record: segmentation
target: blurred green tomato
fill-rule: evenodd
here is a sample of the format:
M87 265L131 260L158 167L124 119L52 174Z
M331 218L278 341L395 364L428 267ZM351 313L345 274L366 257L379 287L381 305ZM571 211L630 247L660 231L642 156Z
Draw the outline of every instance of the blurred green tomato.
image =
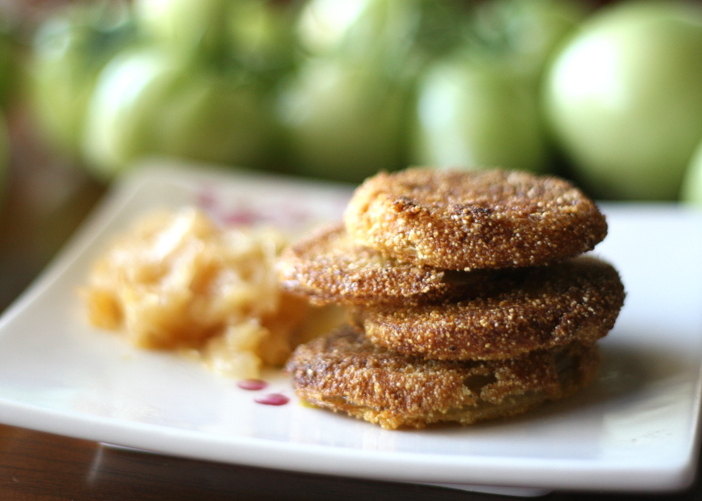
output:
M297 32L303 48L313 55L325 54L336 50L346 37L350 27L356 23L370 0L309 0L303 8L298 21Z
M513 64L538 83L545 66L565 37L573 31L588 15L589 11L585 3L579 0L493 0L477 4L472 23L475 38L483 49L498 54L507 55L513 60Z
M702 140L696 149L691 161L686 170L681 191L681 200L686 203L702 208Z
M357 182L382 169L393 170L404 165L405 118L408 101L408 91L400 85L395 85L372 65L358 65L339 59L319 59L311 62L303 68L297 78L282 91L280 118L286 128L292 160L296 172L307 175L338 180Z
M299 45L295 26L300 10L305 3L301 0L250 0L244 1L234 2L229 24L231 45L234 56L247 68L266 78L274 85L294 69L300 56Z
M587 13L582 4L572 0L494 0L476 4L467 28L467 38L462 51L430 66L420 81L415 124L412 140L412 163L440 166L463 166L468 168L499 167L544 172L549 168L551 152L542 122L538 89L543 70L554 49Z
M220 37L226 34L222 32L211 33L212 26L220 26L219 22L226 16L228 5L235 2L228 0L134 0L134 8L141 27L147 35L159 43L163 43L179 50L185 50L200 42L204 37L215 36Z
M550 152L541 120L537 96L530 81L508 64L495 61L479 61L464 55L443 60L431 68L419 85L416 124L412 137L413 158L410 163L443 167L487 168L498 167L542 172L547 169Z
M690 2L668 1L632 1L603 8L587 21L557 57L546 79L545 110L554 134L572 163L574 175L596 196L608 198L639 199L675 199L678 195L684 173L694 149L702 136L702 6Z
M461 2L441 0L368 0L354 22L349 26L336 51L341 57L355 59L361 61L369 59L384 67L387 74L392 75L401 73L407 75L420 72L427 62L454 49L464 42L470 11L465 3Z
M169 156L200 161L255 167L265 164L276 129L268 97L255 82L248 82L243 75L239 78L183 58L179 54L152 47L120 55L107 66L101 75L90 104L83 148L90 165L100 177L111 178L144 156Z
M295 22L302 0L290 0L285 2L267 0L135 0L135 10L144 30L155 42L188 54L193 51L213 51L220 56L225 55L250 70L270 74L270 80L278 79L294 65L296 53Z
M60 10L45 21L37 31L28 64L30 83L29 99L40 128L54 145L65 153L74 156L78 155L83 130L86 109L98 75L106 63L118 52L133 42L136 36L136 29L132 15L126 4L119 2L92 4L76 4Z
M437 55L456 46L459 41L465 8L461 3L442 0L365 0L334 7L343 15L343 22L334 28L332 39L311 50L315 54L285 90L281 108L281 116L288 129L292 156L298 172L315 176L356 182L381 170L394 170L406 166L408 121L417 76L427 62ZM323 14L328 7L331 16L334 4L318 0L310 4L301 21L304 28L305 15Z

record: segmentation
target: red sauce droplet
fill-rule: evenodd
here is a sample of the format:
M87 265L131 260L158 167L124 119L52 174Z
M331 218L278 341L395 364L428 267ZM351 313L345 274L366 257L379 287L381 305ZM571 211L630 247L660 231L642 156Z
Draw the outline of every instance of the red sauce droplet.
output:
M277 394L269 394L259 398L255 398L255 402L266 405L271 405L278 406L287 404L289 402L289 398L281 394Z
M269 385L264 381L256 379L249 379L238 382L237 385L238 387L245 390L256 391L261 390L267 387Z

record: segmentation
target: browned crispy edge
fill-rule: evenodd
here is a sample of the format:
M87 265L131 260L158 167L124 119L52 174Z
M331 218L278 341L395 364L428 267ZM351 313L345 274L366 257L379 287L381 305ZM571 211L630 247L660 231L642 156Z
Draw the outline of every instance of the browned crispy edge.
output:
M494 289L482 288L477 295L462 301L415 305L405 307L367 306L355 309L353 319L373 342L404 354L451 360L511 358L532 350L564 345L576 340L586 343L591 343L604 336L613 328L625 298L625 290L616 269L604 261L590 257L578 257L555 265L521 270L503 276L502 282L496 281Z
M456 296L464 286L456 273L425 266L406 263L385 256L373 249L355 243L347 234L342 223L328 225L315 231L291 245L283 252L277 263L278 276L283 289L306 297L314 304L327 304L334 303L350 305L381 303L398 305L409 302L428 302Z
M550 350L539 350L519 358L500 361L471 361L459 362L430 360L401 355L374 345L361 332L346 325L328 335L298 347L286 366L292 376L296 395L311 404L377 424L386 429L408 428L423 428L432 423L457 422L466 425L484 420L512 416L523 413L546 402L561 399L574 394L594 379L599 365L598 349L595 344L574 343Z

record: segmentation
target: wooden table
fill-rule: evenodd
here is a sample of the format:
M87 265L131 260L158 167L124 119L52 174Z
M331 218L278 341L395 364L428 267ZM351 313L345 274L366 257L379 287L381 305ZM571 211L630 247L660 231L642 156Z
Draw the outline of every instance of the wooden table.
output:
M399 499L410 500L492 500L494 496L420 485L398 484L305 474L199 461L107 447L93 442L58 436L0 424L0 500L127 500L208 500L231 499L280 500ZM104 188L53 155L41 146L22 114L13 118L13 139L14 151L10 181L0 212L0 311L4 310L49 261L103 194ZM643 496L639 494L619 495L592 493L555 493L544 498L550 500L606 500L661 499L683 501L702 500L702 485L698 482L692 489L676 495Z
M0 500L169 500L298 500L395 500L490 501L500 497L427 486L355 480L220 464L143 453L102 446L98 444L0 425ZM542 498L548 501L612 501L662 499L673 501L699 501L702 497L702 486L697 485L693 490L677 495L612 495L593 493L554 493Z

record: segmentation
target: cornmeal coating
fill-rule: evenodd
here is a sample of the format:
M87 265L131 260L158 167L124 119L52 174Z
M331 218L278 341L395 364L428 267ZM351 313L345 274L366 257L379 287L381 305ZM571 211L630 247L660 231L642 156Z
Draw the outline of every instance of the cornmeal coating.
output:
M467 282L474 282L481 279L479 272L471 275L464 272L447 271L425 266L406 263L385 256L373 249L358 244L351 239L340 222L321 228L287 248L277 262L277 273L283 289L306 297L314 304L338 303L347 305L352 304L426 302L456 296L467 286Z
M357 188L345 211L344 219L348 232L360 243L403 261L454 270L530 266L547 264L589 251L607 235L606 219L593 202L569 182L552 176L537 176L527 172L499 170L445 170L417 167L394 173L380 173L368 179Z
M439 361L401 355L373 344L359 331L346 324L328 335L299 346L287 364L287 370L292 374L295 391L300 398L315 406L345 413L389 429L403 427L422 428L431 423L456 422L467 425L478 421L511 416L525 412L546 402L561 399L575 393L595 379L599 364L598 348L593 344L587 346L577 342L550 350L536 351L519 358L500 361Z
M461 301L436 304L419 304L411 307L393 308L378 305L359 308L355 311L354 320L374 343L404 354L448 360L483 359L500 359L511 358L535 349L545 349L577 341L591 343L604 336L612 329L624 301L625 291L617 271L606 262L590 257L582 256L549 266L516 270L511 274L503 274L493 285L493 289L481 288L473 296Z

